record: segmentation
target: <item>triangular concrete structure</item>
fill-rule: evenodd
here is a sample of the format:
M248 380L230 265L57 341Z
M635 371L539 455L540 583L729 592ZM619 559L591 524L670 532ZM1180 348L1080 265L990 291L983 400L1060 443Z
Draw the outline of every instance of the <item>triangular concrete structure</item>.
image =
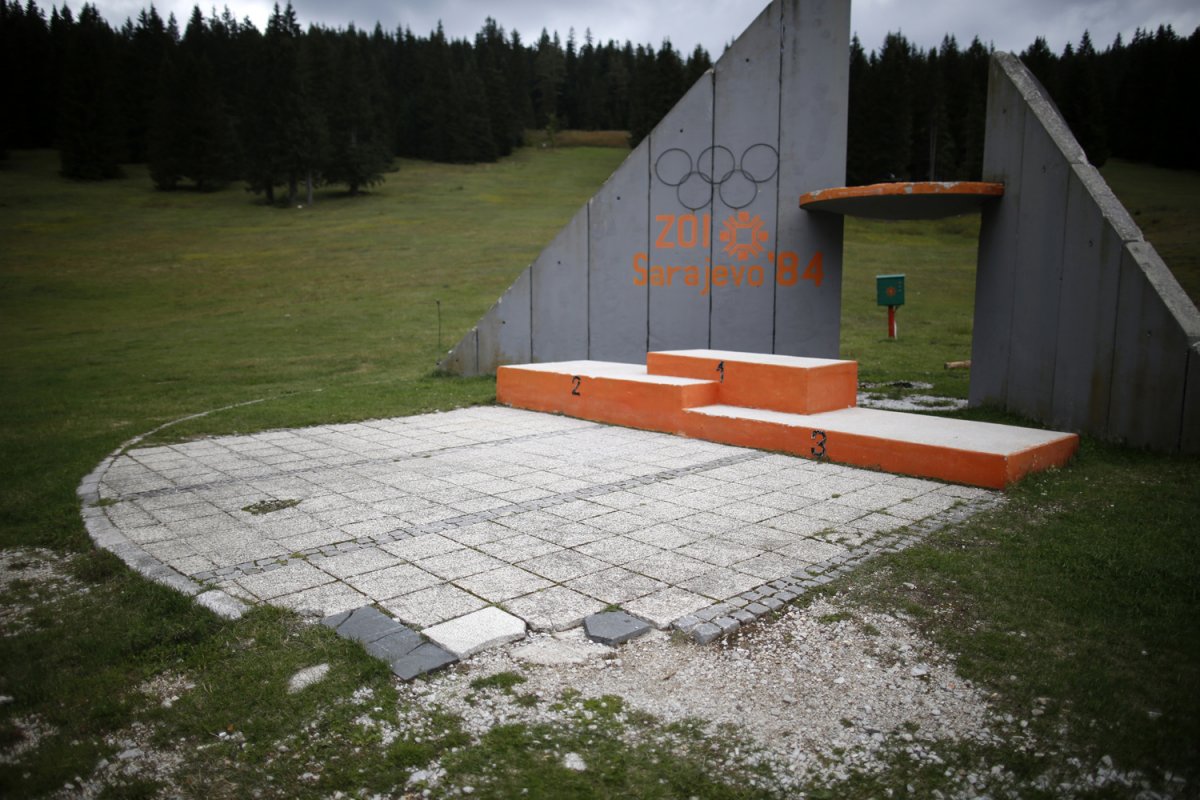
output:
M711 348L836 358L839 343L843 220L835 215L810 215L797 208L797 198L806 192L845 183L850 0L774 0L625 161L598 192L441 363L442 368L463 375L493 373L500 365L587 359L643 363L649 350Z
M995 53L991 64L983 172L984 180L1004 183L1004 199L983 208L977 271L970 404L996 406L1066 429L1163 451L1200 452L1200 313L1083 151L1043 87L1015 55Z

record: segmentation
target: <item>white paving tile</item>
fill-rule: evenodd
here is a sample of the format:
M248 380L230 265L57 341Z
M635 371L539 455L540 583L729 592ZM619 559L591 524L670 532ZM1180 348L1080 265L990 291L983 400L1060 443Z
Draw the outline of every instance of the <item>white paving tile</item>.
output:
M254 575L244 576L238 579L238 583L247 591L259 599L268 600L332 582L333 577L304 561L293 561L282 568Z
M521 567L557 583L561 583L574 578L608 569L610 565L605 562L573 550L560 550L521 562Z
M313 565L337 578L343 579L364 573L371 572L402 563L398 557L379 549L369 547L338 555L311 559Z
M482 650L524 638L526 625L524 621L496 607L487 607L468 614L424 629L421 633L462 659Z
M491 602L501 602L533 592L551 587L553 583L538 575L515 566L505 565L494 569L455 580L456 585Z
M567 581L564 586L602 601L606 604L620 604L668 587L666 583L619 567L612 567L606 570L586 575Z
M383 549L407 561L413 562L453 551L462 549L464 545L437 534L425 534L381 545Z
M443 582L441 578L410 564L403 563L380 570L354 576L347 579L347 583L375 600L384 600L428 588Z
M473 612L487 605L485 601L448 583L435 586L381 602L384 608L405 623L419 628L423 628Z
M645 620L657 628L664 629L677 619L711 604L711 599L680 588L669 587L622 604L623 609L628 613Z
M446 580L454 580L487 571L502 566L504 562L487 554L471 549L462 549L424 559L414 563L421 569L436 575Z
M503 604L509 612L525 620L532 629L539 630L561 631L579 625L585 617L605 609L605 603L561 586L556 586L551 588L511 600Z

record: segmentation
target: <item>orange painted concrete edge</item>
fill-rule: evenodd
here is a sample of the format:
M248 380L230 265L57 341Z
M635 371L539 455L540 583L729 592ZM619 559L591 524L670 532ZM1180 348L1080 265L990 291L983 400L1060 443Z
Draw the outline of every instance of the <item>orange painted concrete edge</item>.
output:
M1031 447L1010 456L1008 474L1008 484L1016 483L1028 474L1052 468L1061 468L1070 462L1079 450L1080 440L1078 434L1063 434L1060 438L1044 445Z
M880 183L862 186L828 188L806 193L800 197L799 206L803 207L816 202L864 197L950 195L993 197L1004 196L1004 183L968 181L959 182L914 182Z
M1003 489L1031 471L1065 465L1078 448L1078 437L1072 434L1044 445L1029 448L1014 455L992 454L928 444L899 442L895 440L842 432L826 432L824 439L825 459L831 462L899 474L936 479L994 489ZM818 460L815 452L822 443L820 436L813 437L814 427L707 415L685 411L683 415L687 435L727 444L790 453L801 457Z
M717 400L716 382L686 385L657 384L611 377L582 376L578 387L574 383L574 376L564 373L503 367L497 369L497 401L502 404L538 411L564 414L568 416L641 429L672 433L679 433L681 428L680 415L684 408L714 404Z

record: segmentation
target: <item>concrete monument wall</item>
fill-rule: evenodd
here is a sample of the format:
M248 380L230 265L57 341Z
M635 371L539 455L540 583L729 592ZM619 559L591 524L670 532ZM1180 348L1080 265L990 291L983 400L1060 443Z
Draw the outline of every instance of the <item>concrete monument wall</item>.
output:
M1200 313L1086 157L1042 87L1016 56L999 52L993 56L989 83L983 179L1005 183L1004 198L983 210L978 259L970 392L971 405L996 405L1065 430L1078 431L1164 451L1200 452Z
M774 0L625 161L595 195L440 364L443 369L465 375L490 373L503 364L589 359L643 363L649 350L707 348L837 358L839 349L842 264L842 218L836 215L806 215L797 205L800 194L845 183L850 0Z

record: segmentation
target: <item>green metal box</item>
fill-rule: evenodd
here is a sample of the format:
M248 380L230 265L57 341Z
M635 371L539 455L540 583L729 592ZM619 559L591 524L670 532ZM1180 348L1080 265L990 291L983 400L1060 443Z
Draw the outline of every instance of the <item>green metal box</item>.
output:
M905 274L896 274L894 275L880 275L876 277L877 285L877 304L881 306L899 306L904 304L905 286Z

